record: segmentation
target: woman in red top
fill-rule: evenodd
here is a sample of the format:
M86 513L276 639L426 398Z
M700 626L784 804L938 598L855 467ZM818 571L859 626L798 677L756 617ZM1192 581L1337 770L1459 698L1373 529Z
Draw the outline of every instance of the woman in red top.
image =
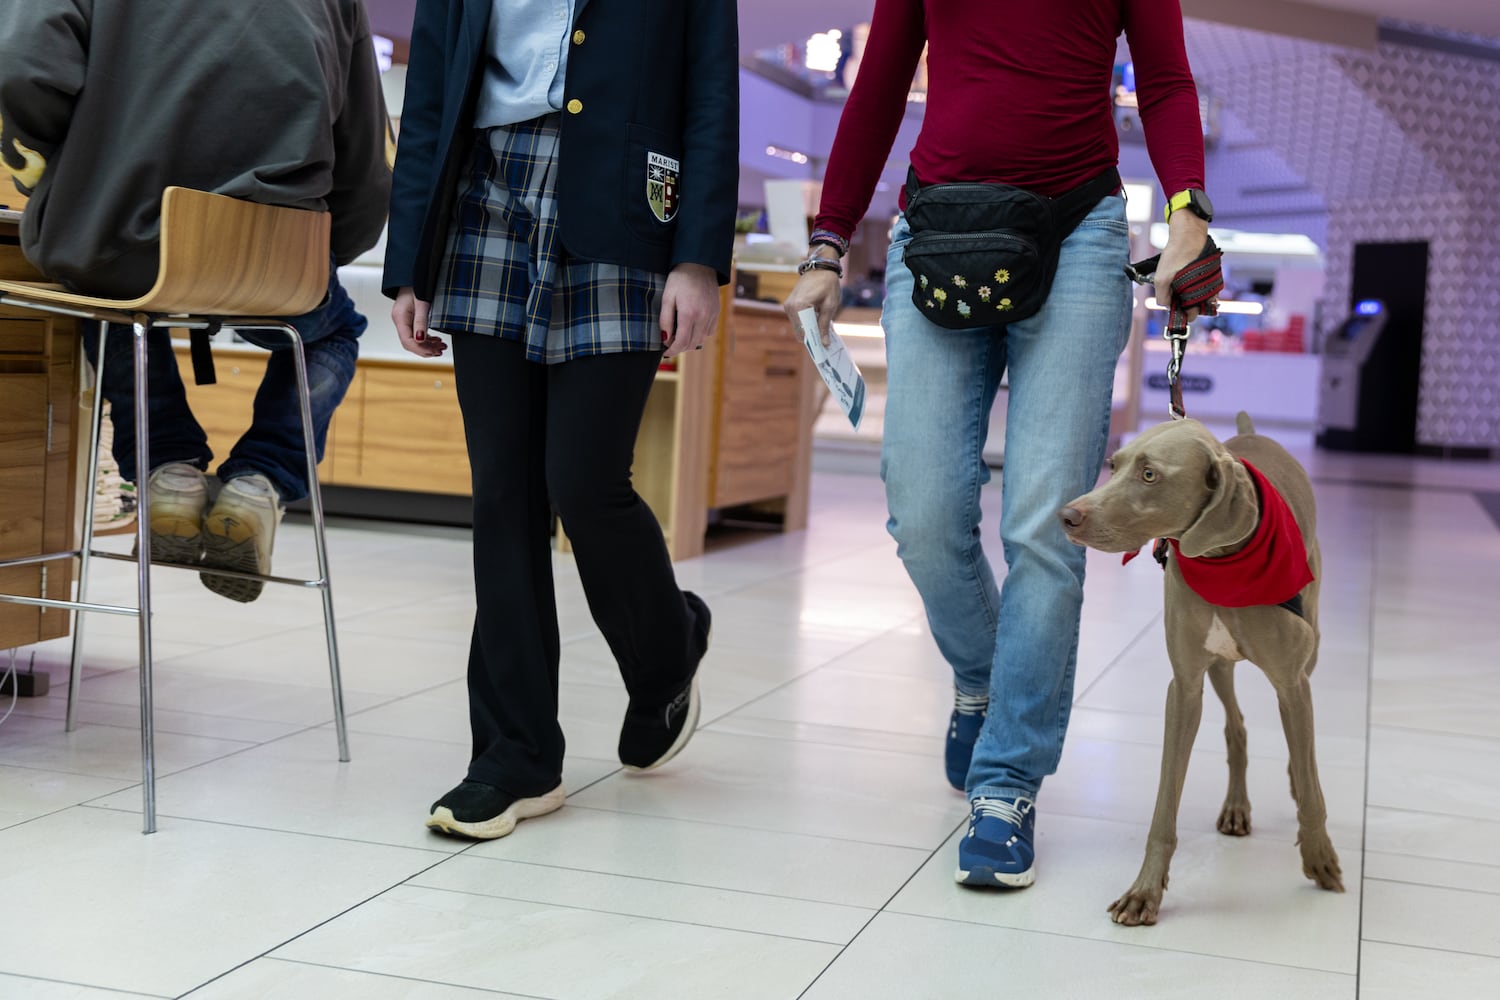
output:
M929 321L912 302L913 276L902 260L912 234L903 213L892 231L883 315L889 371L881 469L898 553L924 601L933 637L954 671L956 702L946 742L948 779L971 799L970 829L959 845L958 882L1022 887L1034 881L1034 802L1042 782L1058 765L1072 700L1086 551L1067 542L1054 514L1067 499L1093 487L1104 459L1116 362L1129 337L1132 297L1127 277L1128 233L1122 195L1117 191L1101 199L1063 241L1050 294L1039 312L1021 321L978 329L948 330ZM910 158L918 183L985 182L1013 185L1053 198L1073 190L1117 165L1118 145L1108 95L1120 32L1130 41L1148 150L1172 210L1169 240L1157 274L1157 297L1165 302L1171 277L1202 250L1211 212L1203 192L1203 146L1196 91L1186 58L1178 0L1018 0L996 5L954 0L876 0L867 47L832 148L810 252L813 258L785 305L790 316L813 306L825 331L839 303L838 259L866 210L904 115L909 84L924 46L928 46L928 91L924 124ZM990 412L1003 376L1008 376L1001 535L1008 571L1000 588L981 546L979 489L990 477L982 455Z

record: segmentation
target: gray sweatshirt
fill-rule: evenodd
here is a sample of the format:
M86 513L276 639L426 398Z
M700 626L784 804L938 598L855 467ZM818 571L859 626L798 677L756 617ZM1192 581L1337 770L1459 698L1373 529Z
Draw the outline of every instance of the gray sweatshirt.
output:
M52 279L89 294L133 297L150 289L157 270L161 196L165 186L178 185L279 205L331 211L333 255L344 264L375 244L385 221L390 184L390 132L367 19L361 0L3 0L0 4L0 162L31 197L21 224L22 249L30 261Z

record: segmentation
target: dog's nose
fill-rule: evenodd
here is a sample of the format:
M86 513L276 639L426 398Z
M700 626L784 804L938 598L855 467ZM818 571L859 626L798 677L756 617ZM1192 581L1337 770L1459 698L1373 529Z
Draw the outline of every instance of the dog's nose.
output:
M1058 516L1065 530L1071 531L1080 528L1086 519L1085 513L1076 507L1068 506L1063 508L1058 512Z

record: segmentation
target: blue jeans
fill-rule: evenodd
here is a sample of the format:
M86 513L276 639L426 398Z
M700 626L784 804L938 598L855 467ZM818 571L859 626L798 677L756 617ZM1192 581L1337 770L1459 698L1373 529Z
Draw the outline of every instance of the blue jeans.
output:
M1115 194L1103 200L1064 242L1055 281L1044 309L1025 321L985 330L949 331L927 321L911 302L913 278L902 258L911 233L903 216L895 226L886 270L887 292L883 312L889 378L881 468L897 551L923 600L932 633L963 694L990 696L988 712L965 784L969 798L1035 796L1044 777L1057 769L1072 702L1086 553L1066 539L1055 514L1064 503L1094 487L1105 456L1115 366L1130 334L1132 292L1123 270L1129 251L1123 199ZM1009 373L1000 535L1008 571L1000 588L980 542L980 489L990 478L983 456L989 413L1006 369Z
M308 477L291 341L285 335L267 330L238 330L243 339L272 352L254 401L252 423L217 471L222 480L258 473L268 478L285 504L308 495ZM303 338L317 456L321 462L330 420L354 376L359 338L368 325L338 281L335 267L330 266L328 295L319 309L287 320ZM147 365L150 468L183 461L206 471L213 459L206 434L190 410L167 329L153 327L148 334ZM113 454L124 480L137 483L134 416L133 337L130 327L111 323L103 366L97 364L99 336L97 324L86 324L85 350L98 369L103 393L111 405L114 424Z

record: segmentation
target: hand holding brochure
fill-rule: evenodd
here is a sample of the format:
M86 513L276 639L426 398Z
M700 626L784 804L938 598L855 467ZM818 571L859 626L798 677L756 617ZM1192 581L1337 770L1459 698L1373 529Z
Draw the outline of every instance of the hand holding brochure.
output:
M857 429L861 420L865 399L865 380L837 333L831 330L829 346L823 345L814 308L808 308L797 313L804 336L804 343L822 378L850 420L853 427Z

